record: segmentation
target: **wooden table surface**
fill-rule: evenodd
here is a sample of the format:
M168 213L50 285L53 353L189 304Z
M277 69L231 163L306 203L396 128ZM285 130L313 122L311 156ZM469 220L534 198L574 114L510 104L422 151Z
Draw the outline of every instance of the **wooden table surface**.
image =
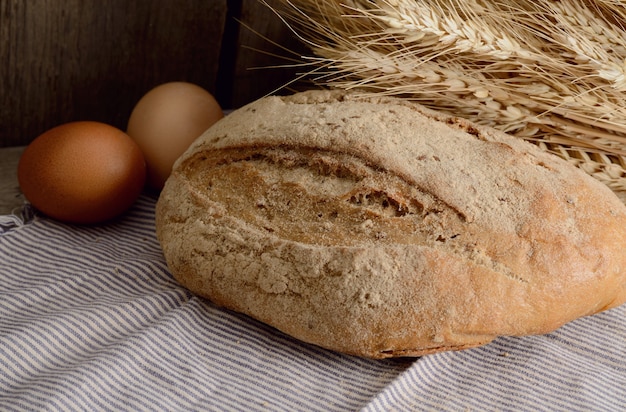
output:
M0 215L9 214L18 209L24 203L24 199L19 189L19 185L17 179L17 167L20 156L24 149L24 146L16 147L0 148Z

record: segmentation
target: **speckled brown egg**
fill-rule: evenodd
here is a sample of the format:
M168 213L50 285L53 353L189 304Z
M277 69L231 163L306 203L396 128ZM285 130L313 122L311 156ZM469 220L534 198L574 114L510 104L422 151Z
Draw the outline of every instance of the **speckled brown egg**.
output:
M68 123L52 128L35 139L25 150L18 163L18 179L20 187L27 200L37 209L47 215L58 220L71 223L88 224L103 222L119 216L133 204L140 194L145 184L146 169L144 157L138 145L124 132L112 126L99 122L82 121Z

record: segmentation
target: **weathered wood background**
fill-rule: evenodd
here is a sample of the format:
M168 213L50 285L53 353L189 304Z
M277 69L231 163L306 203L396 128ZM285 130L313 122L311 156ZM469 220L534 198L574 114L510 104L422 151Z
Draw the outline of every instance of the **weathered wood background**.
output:
M279 56L291 56L272 42L293 50L297 55L305 49L272 11L258 0L66 0L59 2L44 0L0 0L0 147L25 145L47 129L64 122L76 120L98 120L125 129L127 120L134 105L145 92L162 82L182 80L199 84L214 94L224 109L236 108L268 93L296 76L296 69L267 67L288 64L287 60ZM277 2L269 0L270 5L275 6Z

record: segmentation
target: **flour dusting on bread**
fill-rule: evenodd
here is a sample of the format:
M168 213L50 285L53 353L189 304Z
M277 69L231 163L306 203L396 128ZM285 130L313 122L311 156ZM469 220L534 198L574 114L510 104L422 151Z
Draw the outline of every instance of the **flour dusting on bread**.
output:
M369 357L416 356L439 351L484 345L498 336L546 333L574 319L619 305L626 300L626 208L609 189L565 162L519 139L423 108L417 104L394 98L363 98L344 92L312 91L285 97L267 97L235 111L208 130L177 162L157 204L157 233L169 266L177 280L192 291L230 309L245 313L301 340L342 352Z

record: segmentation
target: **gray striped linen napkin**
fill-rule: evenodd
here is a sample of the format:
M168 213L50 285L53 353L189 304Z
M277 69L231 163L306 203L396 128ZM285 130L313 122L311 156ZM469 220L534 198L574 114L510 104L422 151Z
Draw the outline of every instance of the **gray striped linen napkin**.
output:
M541 411L626 411L626 306L570 323L553 333L541 336L501 338L481 348L432 355L410 360L371 360L342 355L296 341L270 327L197 298L176 284L167 268L154 234L154 199L144 195L124 218L106 225L88 227L66 225L35 215L24 220L14 215L0 216L0 411L280 411Z

